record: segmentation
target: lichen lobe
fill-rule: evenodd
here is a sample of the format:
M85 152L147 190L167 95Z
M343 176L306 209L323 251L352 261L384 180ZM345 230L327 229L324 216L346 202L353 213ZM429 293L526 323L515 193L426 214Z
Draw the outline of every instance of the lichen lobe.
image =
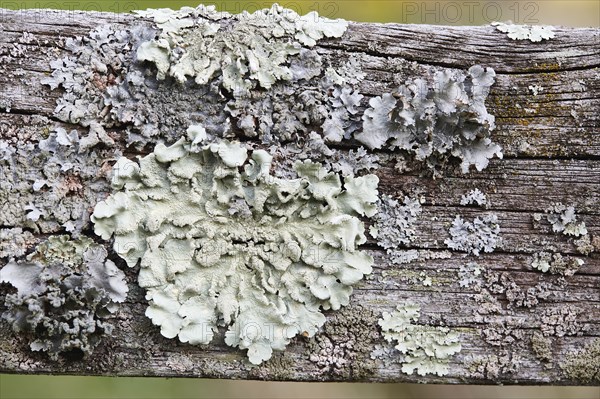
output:
M395 91L370 99L369 106L363 116L363 130L353 136L360 142L372 149L377 149L385 146L410 152L420 161L425 161L432 168L447 160L451 156L461 159L461 171L466 174L473 165L479 172L488 166L489 160L495 156L502 158L501 147L491 141L491 132L495 127L495 117L487 112L485 102L496 73L490 68L475 65L470 68L466 74L460 71L442 70L435 73L431 83L423 78L409 80Z
M302 46L311 47L315 45L316 41L324 37L341 37L347 28L347 22L343 20L330 20L320 17L315 11L301 17L293 11L274 4L270 9L258 10L252 14L246 12L235 15L216 12L214 7L185 8L178 11L156 10L138 11L141 16L153 18L158 28L162 30L158 38L142 43L137 51L137 59L141 61L149 61L157 65L157 78L162 79L170 75L184 84L189 76L198 84L206 84L216 75L221 73L224 88L232 92L234 96L249 95L249 90L259 87L269 89L277 80L291 80L293 76L292 70L287 64L288 56L299 54ZM226 17L235 22L226 26L219 24L218 20Z
M446 327L435 327L427 325L416 324L420 314L420 309L418 305L408 304L404 306L399 305L395 311L391 313L384 312L382 317L379 321L384 336L388 342L397 341L395 348L405 355L401 371L410 375L416 370L418 375L436 374L442 376L448 373L448 364L451 357L462 350L458 333Z

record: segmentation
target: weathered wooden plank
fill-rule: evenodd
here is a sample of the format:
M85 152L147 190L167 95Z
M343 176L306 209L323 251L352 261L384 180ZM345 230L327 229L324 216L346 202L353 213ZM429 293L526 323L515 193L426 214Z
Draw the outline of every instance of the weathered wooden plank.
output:
M503 147L504 159L492 159L485 171L463 174L453 164L445 168L442 177L433 179L420 162L385 151L377 151L383 166L372 172L380 178L379 192L399 197L422 198L422 212L413 226L417 233L410 245L397 251L415 251L419 258L397 265L371 236L364 249L375 258L373 272L355 286L350 305L340 311L325 311L328 321L314 338L296 336L286 350L258 367L249 366L244 352L225 345L223 329L217 334L210 345L193 346L164 338L144 313L148 304L143 290L136 285L138 268L129 269L115 253L108 255L126 274L130 295L111 320L116 326L113 338L102 342L89 358L60 357L56 361L29 349L28 336L13 333L6 322L0 322L0 372L27 373L181 376L309 381L351 381L532 384L599 384L592 357L600 344L600 260L598 242L589 255L582 254L574 238L553 232L544 215L539 222L533 217L558 202L574 206L592 239L600 237L600 116L599 29L555 28L556 38L538 43L511 40L491 27L448 27L412 25L351 23L342 38L320 40L314 49L332 65L354 55L366 76L357 87L365 97L359 107L359 115L366 109L369 98L389 92L410 79L444 67L465 70L475 63L494 68L498 76L485 103L498 124L492 138ZM70 55L63 39L86 35L94 28L111 22L125 28L138 24L149 26L151 22L120 14L65 12L50 10L13 12L0 9L0 111L0 140L31 145L32 154L47 130L58 127L84 132L87 128L59 121L53 113L64 89L53 90L40 82L51 74L50 61ZM461 352L450 358L447 376L405 374L400 369L405 358L384 340L377 320L386 312L408 302L421 306L420 324L444 326L460 333ZM448 230L457 214L467 221L490 214L497 215L501 239L494 252L473 256L447 249ZM584 261L574 275L554 275L531 268L534 254L544 251ZM1 225L2 230L20 226L33 233L27 254L48 235L39 233L64 233L63 227L29 222L23 226ZM147 154L152 148L127 148L121 126L107 128L118 150L131 156ZM459 206L461 196L476 187L487 194L487 207ZM83 193L93 183L85 180L70 198L73 203L94 206ZM21 188L11 180L0 187L3 193L18 193ZM473 269L475 263L482 273L465 283L465 267ZM3 284L0 288L0 313L5 312L4 298L12 289ZM352 140L337 147L341 152L356 148L360 144ZM99 143L100 159L108 165L113 161ZM8 165L0 160L3 171L13 172L24 165ZM98 197L109 195L104 186ZM400 169L393 167L399 159L403 165ZM83 233L94 238L89 227Z

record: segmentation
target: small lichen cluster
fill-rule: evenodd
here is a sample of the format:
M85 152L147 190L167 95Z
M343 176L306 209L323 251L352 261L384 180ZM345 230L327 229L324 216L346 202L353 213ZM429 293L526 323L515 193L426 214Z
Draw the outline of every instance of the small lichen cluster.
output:
M561 203L557 203L546 209L546 219L551 224L553 232L575 237L579 237L587 235L587 229L584 222L577 222L577 217L573 206L567 206ZM534 214L534 221L541 221L542 215L540 214Z
M51 236L22 262L11 261L0 270L0 282L9 283L18 290L15 294L8 294L5 301L6 311L1 316L11 324L14 332L28 332L32 334L31 349L35 351L46 351L51 358L57 359L60 354L77 351L82 355L89 355L103 336L111 334L113 327L106 319L116 308L116 304L125 300L128 289L123 274L112 261L108 260L106 249L87 238L72 240L67 236Z
M460 216L456 216L449 230L450 237L443 242L451 249L466 252L474 255L479 256L480 252L493 252L500 241L499 233L501 233L496 214L488 214L481 218L477 217L471 222L463 220Z
M540 322L541 324L540 329L542 334L547 337L550 336L562 337L568 335L580 335L585 326L578 322L581 311L574 306L567 305L565 306L548 308L541 313Z
M343 185L339 176L310 161L298 162L294 165L298 178L284 179L270 175L271 156L265 150L255 150L250 155L244 146L226 141L201 146L196 133L188 131L190 140L183 138L171 146L157 145L153 153L135 162L122 158L116 163L113 186L117 192L96 206L92 217L96 233L106 240L115 235L114 250L133 267L141 259L139 285L146 289L150 304L146 312L164 336L193 344L209 343L219 326L227 327L225 343L248 350L250 362L257 364L270 358L273 350L283 350L293 336L302 333L312 336L325 321L320 309L337 309L348 304L353 285L371 271L372 257L357 248L366 241L363 224L356 216L372 216L376 211L378 178L373 175L344 179Z
M488 323L487 328L483 330L481 335L485 342L495 347L505 348L509 348L516 345L524 339L525 335L523 321L507 319L506 321L495 322L495 321Z
M502 157L501 147L491 141L490 134L495 127L494 116L489 114L485 106L485 100L494 81L494 70L477 65L470 68L466 74L460 71L445 70L436 72L431 83L421 78L408 81L394 92L373 98L369 102L370 107L363 114L363 130L353 136L372 150L386 146L411 152L418 161L426 161L430 167L434 167L452 156L461 159L461 168L463 173L467 173L472 165L480 171L487 167L490 158L494 156Z
M516 374L520 369L524 360L522 356L517 353L509 351L500 351L498 354L475 356L469 362L469 367L472 377L486 380L495 381L502 375L511 374Z
M503 295L507 302L506 306L508 309L521 308L531 308L537 306L541 300L547 299L551 294L552 284L547 282L542 282L530 287L524 288L518 284L510 274L506 272L497 272L488 270L484 274L484 278L485 282L482 287L482 292L487 291L492 294Z
M554 28L551 26L539 26L521 25L509 23L497 22L493 22L491 25L495 27L499 31L507 34L508 37L513 40L528 40L532 42L540 42L543 40L548 40L555 37Z
M466 265L461 265L458 272L459 282L460 287L470 287L478 283L479 280L482 273L482 267L481 267L475 263L471 262Z
M578 222L574 206L567 206L561 203L556 203L546 209L545 218L552 228L552 232L569 237L576 237L573 243L576 247L577 252L583 255L589 255L597 250L596 242L600 243L597 237L592 238L589 234L584 222ZM531 267L542 272L548 272L552 274L559 274L565 276L571 276L577 272L586 262L582 259L558 253L553 253L543 251L532 254ZM538 223L542 221L544 215L540 213L535 213L533 217L534 222ZM537 228L537 224L533 225Z
M573 241L578 252L583 255L589 255L594 252L600 252L600 236L597 235L593 237L589 234L585 234L587 235L582 236L578 239Z
M487 196L477 188L470 191L466 194L461 197L460 204L464 206L471 205L484 206L488 205Z
M406 256L399 248L409 246L415 237L416 233L415 223L422 212L421 202L417 199L412 199L407 196L405 196L402 204L396 199L388 195L382 195L378 203L378 211L372 219L373 223L369 230L370 235L377 240L378 245L385 249L390 256L393 263L402 263Z
M552 274L558 274L566 276L571 276L575 274L580 267L584 265L584 260L568 256L564 256L559 253L537 252L539 253L534 253L531 263L531 267L545 273L548 272Z
M410 375L416 370L418 375L436 374L442 376L448 374L448 365L450 358L461 350L458 333L445 327L436 327L412 323L417 322L420 314L420 307L416 305L397 306L397 310L391 313L384 312L379 322L385 338L388 342L397 341L395 348L405 355L401 371Z

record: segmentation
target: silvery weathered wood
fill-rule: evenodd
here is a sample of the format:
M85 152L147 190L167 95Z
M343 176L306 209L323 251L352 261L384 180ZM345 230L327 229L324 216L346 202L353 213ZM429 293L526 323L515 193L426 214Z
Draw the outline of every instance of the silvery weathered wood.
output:
M502 145L505 159L492 159L487 170L465 174L450 171L438 180L409 167L401 173L390 163L377 170L381 191L388 194L419 193L424 198L423 213L417 224L418 235L412 248L422 252L419 260L394 266L385 252L370 241L366 246L376 259L374 272L357 286L349 307L340 312L329 312L325 331L313 339L296 337L287 350L260 367L249 367L242 352L225 345L219 335L209 347L192 346L164 338L144 315L146 304L142 290L136 286L136 270L126 270L131 289L127 302L116 316L114 338L105 341L89 359L49 361L43 354L31 352L24 338L14 334L6 323L0 323L0 372L27 373L180 376L297 380L343 381L538 384L599 384L598 369L591 379L579 378L586 367L564 368L575 354L600 343L600 249L583 259L585 263L574 276L561 277L540 272L529 267L533 254L552 246L554 252L579 257L572 239L552 233L548 224L534 223L533 216L557 202L573 205L593 238L600 238L600 66L599 29L556 28L556 38L538 43L510 40L490 26L472 27L352 23L342 39L323 39L316 48L323 55L333 59L355 54L367 75L359 88L365 96L381 95L418 71L438 67L466 69L475 63L493 67L498 75L487 101L489 112L496 116L495 141ZM48 117L54 124L71 127L52 118L61 90L52 90L39 82L51 72L49 62L69 53L62 45L62 38L84 35L99 24L118 23L127 26L134 18L128 15L50 11L0 11L0 100L10 104L10 113L0 109L0 139L22 134L36 116ZM421 305L421 321L449 327L461 332L462 351L451 360L449 374L443 377L407 375L400 372L400 353L394 352L375 360L364 346L392 348L383 338L376 324L381 313L407 301ZM448 252L443 240L455 215L472 218L483 213L497 213L503 240L495 252L476 258ZM501 292L493 297L502 310L497 314L485 314L476 289L459 285L458 269L473 261L488 271L491 279L505 276L523 291L538 290L547 294L531 307L517 306ZM475 187L485 192L490 202L486 209L458 207L461 196ZM319 353L319 345L330 345L329 350L347 361L323 366L310 356ZM541 345L539 332L569 323L567 334L551 333L544 337L551 357L545 358L532 346ZM575 317L574 321L546 317L562 310ZM25 32L33 35L34 40L20 41ZM359 349L347 348L346 342L354 342ZM544 88L535 95L529 86ZM8 291L8 286L1 286L2 298ZM432 285L422 284L430 276Z

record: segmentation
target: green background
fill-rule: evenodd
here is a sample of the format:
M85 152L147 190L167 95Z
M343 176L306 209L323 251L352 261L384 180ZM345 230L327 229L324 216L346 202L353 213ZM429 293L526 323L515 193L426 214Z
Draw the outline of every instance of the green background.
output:
M451 25L482 25L496 20L501 21L511 20L516 23L561 25L568 26L598 26L600 22L600 2L596 0L570 0L521 1L513 0L487 1L468 0L412 1L390 0L300 1L280 1L279 4L295 10L301 14L314 10L327 17L369 22L421 23ZM178 8L185 5L194 6L199 2L186 0L163 1L155 0L137 0L125 1L103 0L70 0L64 1L42 0L0 0L0 8L16 9L31 8L55 8L77 10L116 12L126 12L137 9L169 7ZM213 4L220 10L235 13L245 10L250 11L268 7L273 3L269 1L216 1L203 4Z
M238 397L257 398L319 398L323 397L358 398L425 398L436 397L468 399L473 398L538 398L542 399L565 398L600 398L600 387L495 387L398 384L287 383L190 379L132 378L0 375L0 399L19 398L59 398L63 399L108 398L234 398ZM282 1L281 4L303 14L314 10L327 17L369 22L423 23L449 25L481 25L496 20L511 20L518 23L600 27L600 1L562 1L558 0L534 1L395 1L349 0L343 1ZM10 1L0 0L0 8L18 9L29 8L54 8L78 10L116 12L126 12L136 9L168 7L175 8L185 5L196 6L196 1L115 1L107 0L85 1ZM244 9L251 11L270 6L270 2L252 1L221 1L204 3L215 4L220 11L238 12Z

